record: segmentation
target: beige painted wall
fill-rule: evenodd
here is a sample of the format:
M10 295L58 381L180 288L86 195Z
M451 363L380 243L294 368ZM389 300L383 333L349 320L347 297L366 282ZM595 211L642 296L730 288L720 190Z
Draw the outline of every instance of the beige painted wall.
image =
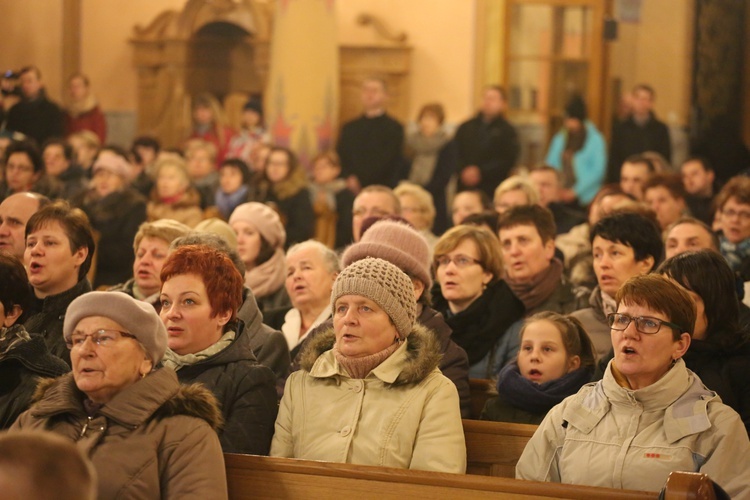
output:
M0 51L0 71L17 70L26 65L34 64L40 68L49 95L55 100L59 101L62 95L62 26L60 20L62 16L62 1L38 0L0 0L0 32L3 40Z
M474 85L475 31L477 0L338 0L339 39L342 44L381 43L371 27L358 26L356 16L363 11L378 16L394 31L409 33L409 44L413 47L412 102L410 115L414 116L423 103L436 100L445 104L448 122L459 122L473 111ZM612 44L611 77L621 76L625 89L640 81L650 82L657 90L656 112L671 124L687 123L689 95L691 3L684 0L643 1L641 24L635 25L620 24L620 39ZM186 0L82 0L82 41L81 56L82 70L91 77L93 87L106 111L134 111L136 100L136 76L132 64L132 49L128 43L134 24L147 25L164 9L182 9ZM12 44L4 43L0 56L0 69L16 68L33 61L40 66L53 99L61 99L64 79L61 59L62 1L42 0L0 0L0 24L5 40L14 40Z
M475 0L336 0L339 19L339 39L342 44L361 45L382 42L371 27L357 25L356 18L361 12L378 16L394 32L406 32L409 37L408 44L412 46L411 115L414 119L420 107L429 101L439 101L445 106L447 122L461 122L473 111L472 101L474 66L474 46Z
M686 125L688 120L690 96L690 75L692 64L692 28L693 4L684 0L659 0L642 2L641 21L637 24L619 23L619 39L612 43L610 78L621 78L625 90L631 89L634 84L643 82L652 85L656 92L655 113L669 125Z

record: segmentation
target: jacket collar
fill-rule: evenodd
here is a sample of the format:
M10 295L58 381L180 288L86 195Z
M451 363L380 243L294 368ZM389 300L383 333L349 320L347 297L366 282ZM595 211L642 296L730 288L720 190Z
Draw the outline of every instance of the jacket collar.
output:
M708 415L708 403L718 397L715 392L708 390L694 373L688 369L681 358L659 381L643 389L633 390L621 387L612 375L610 362L601 381L588 385L592 390L579 392L575 397L580 400L580 405L567 405L563 413L563 419L584 433L589 433L610 410L614 406L631 406L636 403L641 404L645 412L664 410L663 428L668 442L673 443L689 435L707 430L711 425Z
M84 278L71 288L59 294L49 296L37 301L41 303L40 312L61 311L64 313L72 301L79 296L92 290L91 285L87 278Z
M406 341L387 359L370 372L367 378L374 377L379 379L386 384L399 385L418 383L437 367L441 358L439 345L434 333L423 326L416 324ZM300 362L302 369L309 371L311 376L318 378L329 378L339 376L350 377L335 359L332 350L335 340L335 334L332 328L311 338L309 344L303 351Z

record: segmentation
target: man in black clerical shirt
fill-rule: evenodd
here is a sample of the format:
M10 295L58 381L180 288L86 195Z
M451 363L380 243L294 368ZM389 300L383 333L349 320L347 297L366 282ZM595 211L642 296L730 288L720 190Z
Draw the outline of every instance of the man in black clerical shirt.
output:
M485 89L481 109L477 115L460 125L455 137L459 158L459 189L481 189L492 199L496 187L507 177L516 163L520 152L520 146L516 130L503 116L506 109L506 99L504 89L498 86L490 86Z
M347 180L348 187L355 193L367 185L378 184L394 187L405 175L403 155L404 130L401 124L386 113L387 89L385 82L377 78L368 78L363 82L362 91L363 115L345 124L342 128L337 148L342 168L342 174Z

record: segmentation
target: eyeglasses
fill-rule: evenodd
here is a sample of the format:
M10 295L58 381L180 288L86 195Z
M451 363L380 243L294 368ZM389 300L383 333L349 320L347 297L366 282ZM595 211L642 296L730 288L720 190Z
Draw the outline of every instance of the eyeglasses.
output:
M468 265L477 264L481 265L481 262L477 259L472 258L461 254L459 254L452 257L448 255L443 255L435 258L435 262L440 266L446 266L452 262L453 262L456 267L460 268L464 268L470 266Z
M685 330L677 324L655 318L642 316L643 317L632 317L628 315L620 313L609 313L607 317L609 325L612 329L619 331L624 331L633 320L635 323L636 330L645 334L655 334L659 332L662 325L673 328L680 332Z
M728 218L739 217L740 220L745 221L750 220L750 212L746 211L736 211L732 209L722 210L722 214Z
M100 329L90 334L85 334L76 332L71 335L70 339L65 341L66 345L69 349L78 348L84 345L87 338L91 338L92 342L98 346L103 347L109 347L118 342L123 337L136 339L136 337L130 333L112 329Z

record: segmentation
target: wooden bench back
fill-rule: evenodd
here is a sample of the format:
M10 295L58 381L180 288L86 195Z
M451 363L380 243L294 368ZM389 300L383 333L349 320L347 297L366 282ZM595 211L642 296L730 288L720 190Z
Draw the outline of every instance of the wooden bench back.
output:
M470 420L463 420L463 425L467 451L467 474L475 474L511 478L515 478L515 466L528 441L537 429L537 425L520 424L501 422Z
M658 493L526 481L504 478L407 470L347 464L319 462L247 455L225 454L229 496L230 500L261 499L327 499L334 498L364 500L391 500L440 498L463 499L497 499L500 492L503 499L589 499L656 500ZM672 496L677 500L688 496Z

